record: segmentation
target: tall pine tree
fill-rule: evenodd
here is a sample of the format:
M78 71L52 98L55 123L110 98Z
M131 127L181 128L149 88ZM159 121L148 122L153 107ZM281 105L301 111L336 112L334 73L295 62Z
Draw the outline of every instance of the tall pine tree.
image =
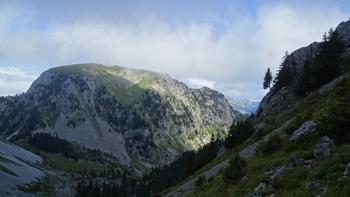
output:
M323 41L320 45L320 49L315 59L315 65L313 70L313 74L315 78L315 83L312 88L318 88L336 78L340 73L339 64L341 60L341 55L344 50L345 46L341 40L337 31L335 31L331 28L329 31L328 36L325 36Z
M271 84L272 78L273 78L271 73L270 68L268 68L265 74L263 85L264 90L265 89L269 88L270 90Z
M303 96L307 93L320 87L334 79L341 74L340 64L342 60L341 55L343 52L345 47L344 44L340 38L337 31L335 31L331 28L328 33L323 34L323 42L320 43L319 47L318 52L314 58L309 55L305 62L297 81L296 91L298 95Z
M291 67L294 62L293 57L289 58L289 54L286 50L285 54L282 59L282 62L274 80L275 85L276 89L277 90L281 89L283 86L287 86L290 85L293 79L293 71Z

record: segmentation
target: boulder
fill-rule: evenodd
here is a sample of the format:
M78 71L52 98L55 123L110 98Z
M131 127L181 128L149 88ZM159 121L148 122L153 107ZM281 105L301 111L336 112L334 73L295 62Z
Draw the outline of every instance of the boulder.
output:
M346 176L350 173L350 162L346 165L343 175Z
M291 155L291 160L290 158L291 164L293 167L304 165L303 164L305 163L303 158L298 155L298 154L295 153Z
M313 152L314 157L317 159L322 160L326 160L330 158L331 154L334 150L335 149L335 145L333 141L327 136L325 136L320 139L319 143L317 143Z
M310 182L306 183L306 186L305 187L309 190L315 190L319 189L321 185L319 183L315 182Z
M254 189L254 192L255 194L259 194L267 189L268 185L266 183L262 182Z
M308 121L302 124L298 129L294 131L290 137L290 142L294 142L305 136L309 135L315 132L316 130L316 128L317 122L313 120L309 121Z
M303 165L304 168L309 169L313 168L315 165L313 160L306 160Z
M287 172L287 168L285 166L281 166L277 168L276 169L274 175L270 178L275 179L273 178L278 177L285 176Z

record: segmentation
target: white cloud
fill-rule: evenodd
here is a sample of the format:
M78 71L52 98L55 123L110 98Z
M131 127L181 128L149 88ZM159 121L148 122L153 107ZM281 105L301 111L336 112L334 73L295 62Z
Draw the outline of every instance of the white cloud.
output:
M188 85L193 88L198 88L207 87L213 89L215 88L215 82L213 81L203 79L199 78L190 78L186 80L183 81L187 82Z
M0 67L0 96L13 95L19 93L25 92L29 87L34 78L33 76L29 76L24 73L18 69L16 68L9 67L9 68L4 67Z
M165 21L145 19L141 24L116 23L99 21L84 21L84 19L68 23L50 23L46 30L39 31L24 27L19 31L11 32L2 24L13 23L15 17L2 17L4 13L0 11L0 57L15 64L46 65L37 68L43 70L53 65L57 65L85 62L93 62L143 68L161 72L166 72L179 79L188 79L190 85L214 87L231 97L247 97L251 99L260 99L265 92L261 88L261 81L267 65L276 71L284 51L287 50L291 51L310 43L321 38L322 32L346 19L347 15L336 8L318 6L313 8L292 7L284 5L276 6L263 6L258 9L256 18L242 16L240 21L225 22L225 27L220 33L216 33L215 25L207 22L173 26Z

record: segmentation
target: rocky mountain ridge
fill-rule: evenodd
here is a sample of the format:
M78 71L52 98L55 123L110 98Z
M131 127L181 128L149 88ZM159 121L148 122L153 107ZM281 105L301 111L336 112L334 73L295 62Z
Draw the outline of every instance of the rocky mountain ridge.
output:
M146 168L150 165L163 165L173 160L181 153L187 150L194 150L209 142L213 138L222 138L233 121L240 119L240 114L232 109L223 95L208 88L190 89L186 85L171 78L167 75L141 70L124 68L117 66L109 67L97 64L80 64L53 68L43 73L32 85L26 93L16 97L0 98L0 125L1 135L10 140L15 141L35 133L47 132L90 149L94 149L113 154L123 166L138 163L142 168Z
M309 45L305 47L302 47L289 54L282 63L281 67L287 67L291 70L293 77L293 82L290 86L285 86L279 89L274 85L269 92L265 95L258 107L256 113L257 117L259 121L263 120L269 116L280 112L290 107L296 103L298 99L293 89L298 78L305 63L306 59L312 59L317 55L320 44L319 42L314 42ZM339 35L339 37L345 45L345 50L342 55L343 58L350 57L350 46L349 48L350 40L350 20L342 22L334 29ZM346 65L342 65L343 69L346 70Z
M324 36L323 42L310 44L295 51L286 57L281 66L288 69L291 78L286 78L288 82L279 87L275 85L262 101L252 121L255 133L234 148L228 148L225 153L199 170L190 177L176 186L164 192L165 196L244 196L248 197L273 196L349 196L350 192L349 188L350 182L349 170L350 164L349 154L350 150L349 124L350 120L349 100L350 96L350 47L349 43L350 33L350 20L339 24L337 28ZM307 73L308 79L314 80L316 75L325 77L319 79L323 80L320 85L307 90L306 94L298 94L298 83L305 71L305 66L309 66L313 71ZM240 136L244 130L233 130L232 135ZM339 47L342 48L334 54L332 49ZM336 75L330 75L335 71Z
M259 105L260 101L257 101L245 99L240 99L228 98L230 104L234 110L238 111L243 114L250 115L251 113L255 113Z

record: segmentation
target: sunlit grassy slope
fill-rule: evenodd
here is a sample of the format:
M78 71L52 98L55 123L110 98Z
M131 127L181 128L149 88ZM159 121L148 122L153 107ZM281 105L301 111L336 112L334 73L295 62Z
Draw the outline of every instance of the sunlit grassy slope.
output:
M247 161L247 175L239 183L235 184L229 182L225 182L221 173L214 177L207 180L204 184L192 191L183 195L187 197L194 196L246 196L253 191L264 178L267 178L266 172L282 165L288 165L292 154L296 153L306 160L313 159L313 150L320 137L326 135L328 131L324 131L319 127L316 133L294 144L289 142L289 134L299 127L304 122L310 120L320 120L326 115L331 115L332 110L336 110L337 105L342 98L336 92L342 91L342 95L350 95L350 73L340 80L330 91L321 93L317 90L302 99L293 107L280 114L271 117L267 122L267 127L261 132L266 134L279 127L286 121L294 117L295 118L291 125L281 135L283 142L281 148L276 150L270 154L257 153L256 155ZM306 183L315 181L328 188L329 192L325 193L324 196L350 196L350 178L342 175L346 165L350 160L350 145L346 143L337 145L336 149L329 160L323 161L315 160L315 167L311 169L306 169L302 166L289 169L286 175L275 180L270 188L263 193L267 195L274 194L277 196L314 196L322 193L321 189L309 190L305 187ZM229 150L226 154L210 163L205 167L196 173L192 178L226 158L233 157L243 146L234 150Z

